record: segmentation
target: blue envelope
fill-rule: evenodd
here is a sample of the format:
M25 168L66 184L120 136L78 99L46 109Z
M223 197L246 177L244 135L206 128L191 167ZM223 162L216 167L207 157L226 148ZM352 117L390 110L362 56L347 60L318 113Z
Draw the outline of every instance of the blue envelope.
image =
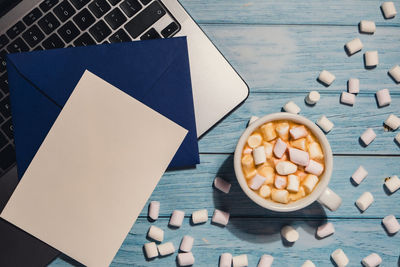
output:
M16 151L18 174L21 178L82 75L86 69L188 130L189 132L169 166L170 168L192 166L199 163L199 157L193 100L186 37L175 38L71 48L13 54L8 55L7 64ZM141 123L153 123L131 121L139 127Z

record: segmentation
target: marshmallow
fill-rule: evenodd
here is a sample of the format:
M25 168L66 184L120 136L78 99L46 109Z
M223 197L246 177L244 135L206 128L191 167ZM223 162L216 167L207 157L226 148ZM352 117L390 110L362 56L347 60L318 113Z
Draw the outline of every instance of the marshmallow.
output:
M169 255L174 253L175 251L174 244L173 246L172 242L166 242L168 243L164 243L157 246L160 256L164 256Z
M255 176L257 173L256 169L252 168L250 169L244 169L245 178L248 179L249 179Z
M267 159L272 158L273 154L273 147L274 147L271 143L267 142L263 142L263 144L266 156Z
M294 164L288 161L280 161L275 167L278 174L282 175L286 175L291 174L297 171L297 165Z
M334 124L324 115L317 120L316 124L326 133L330 132L334 126Z
M384 124L393 130L397 130L400 126L400 118L392 114L390 114L387 118L384 123L386 123Z
M265 140L268 141L270 141L276 138L277 137L276 132L274 126L275 125L271 122L269 123L267 123L260 128Z
M374 67L378 65L379 64L378 51L368 51L364 53L365 65L367 67Z
M228 224L230 215L229 213L216 209L215 210L212 219L212 221L213 223L225 226Z
M287 185L287 178L286 176L282 176L276 175L274 183L275 187L275 188L280 189L285 189Z
M198 224L207 222L208 218L208 211L205 209L201 210L199 210L192 213L192 220L193 224Z
M151 259L158 256L158 252L156 243L155 242L152 242L144 244L144 248L146 256L149 259Z
M290 160L291 161L296 164L302 166L308 166L309 162L309 155L307 152L294 148L289 148L289 152ZM296 169L297 171L297 168Z
M264 165L261 166L257 168L257 172L262 176L266 178L264 184L272 184L274 180L275 175L275 171L272 167Z
M364 211L373 203L374 199L373 195L369 192L365 192L357 199L356 203L357 207L362 211Z
M397 233L400 229L400 225L398 221L397 220L394 215L389 215L384 218L383 218L382 222L384 225L387 231L390 235Z
M338 267L343 267L348 265L349 261L348 257L346 255L343 251L343 250L339 248L340 249L335 250L331 255L332 258Z
M231 267L232 263L232 255L229 253L225 253L221 254L219 263L219 267Z
M353 105L354 105L355 101L355 95L347 92L342 92L341 95L340 101L342 104Z
M334 75L331 73L325 70L323 70L319 75L318 80L322 82L323 83L328 86L336 79L335 75Z
M177 257L178 265L181 266L186 266L193 265L195 262L194 256L193 256L192 252L187 252L189 253L179 253Z
M348 81L348 92L354 94L360 93L359 92L359 79L354 78L350 78Z
M324 169L323 165L318 162L314 161L315 160L310 160L308 165L305 169L306 172L313 174L317 176L321 175L324 170Z
M273 201L285 204L289 202L289 193L288 191L283 189L283 190L274 189L271 194L271 198Z
M253 154L254 161L255 165L259 165L265 162L266 162L266 155L265 151L264 146L260 146L254 149L252 154Z
M313 91L309 92L309 93L305 99L305 102L310 105L314 105L315 104L320 100L320 96L319 92L315 91Z
M389 178L386 178L385 181L385 185L390 192L390 193L394 193L396 191L400 188L400 178L399 180L398 176L394 175Z
M243 150L243 154L251 154L253 150L254 149L248 148L246 148Z
M333 224L329 222L329 223L324 224L318 227L316 233L319 238L324 238L333 234L335 231Z
M265 185L261 186L261 187L259 191L260 196L266 198L270 196L271 194L271 189L268 185Z
M306 260L301 267L315 267L315 265L312 261L308 260Z
M242 161L241 162L244 168L247 169L253 169L254 165L254 160L252 156L252 155L247 154L242 157Z
M293 101L290 101L286 103L283 108L286 112L294 114L298 114L301 110L299 106L294 103Z
M156 241L161 242L163 241L164 237L164 231L158 227L151 225L148 231L148 237Z
M148 214L149 218L150 218L155 221L156 220L158 219L160 207L160 202L158 201L151 201L149 205Z
M330 210L332 211L336 211L340 206L342 202L342 200L340 196L339 196L329 188L326 188L325 190L320 196L318 200L321 203Z
M186 235L182 238L182 240L180 246L180 250L184 252L190 252L193 246L194 240L194 238L190 236Z
M352 176L352 180L357 184L359 184L367 177L368 173L364 168L363 166L359 166L359 168L354 172Z
M385 18L387 19L394 18L396 16L397 12L393 2L384 2L383 4L382 2L381 8L383 12Z
M376 267L382 263L382 259L381 258L378 254L374 253L373 253L362 259L362 264L366 267Z
M375 32L376 28L375 22L373 21L362 20L359 24L359 28L361 33L368 33L373 34Z
M248 259L246 254L241 254L243 255L240 255L233 257L232 261L233 263L233 267L241 267L248 266Z
M249 187L254 190L258 190L264 183L266 180L266 178L258 174L257 174L250 180L249 185Z
M287 144L279 138L278 138L275 144L273 152L277 158L282 158L282 157L285 152L287 148Z
M391 102L391 98L390 93L388 89L383 89L378 91L377 90L376 95L379 107L381 107L389 105Z
M180 210L174 210L170 219L169 224L171 226L176 227L180 227L182 224L184 218L185 212Z
M284 226L281 230L281 234L284 239L290 243L292 243L298 240L299 236L299 233L292 227L288 225L286 226Z
M388 73L389 73L392 78L398 83L400 83L400 66L398 65L396 65L390 69Z
M356 38L351 41L347 42L345 46L349 55L353 55L355 53L359 51L363 48L363 45L360 39L358 38Z
M262 141L262 136L258 133L254 133L248 138L247 142L250 147L254 149L255 148L261 145Z
M232 185L221 178L220 177L216 177L214 180L214 187L218 189L226 194L228 194L230 190L231 186Z
M297 126L299 127L295 127L291 129L290 130L290 134L292 138L296 140L297 139L305 137L309 134L308 133L305 127L303 126Z
M248 123L248 126L252 124L254 122L260 118L256 116L251 116L251 117Z
M400 133L398 133L395 138L395 139L399 145L400 143Z
M318 142L313 142L311 143L310 143L308 148L309 156L312 159L322 160L324 157L321 147Z
M279 123L277 124L275 129L279 136L282 140L288 140L289 136L289 124L286 122L282 122L284 123Z
M314 188L318 182L319 181L318 177L312 174L308 175L307 175L302 185L303 185L304 188L306 193L308 194L311 193Z
M364 132L360 137L360 138L367 147L376 137L376 135L372 128L368 128L368 129L364 131Z
M288 191L297 193L299 191L300 181L298 176L294 175L289 175L288 178L288 182L287 189Z
M302 138L295 140L291 141L291 146L295 147L296 148L300 149L304 151L306 150L306 138Z
M258 264L257 267L271 267L274 259L273 256L267 254L263 254L265 255L262 255Z

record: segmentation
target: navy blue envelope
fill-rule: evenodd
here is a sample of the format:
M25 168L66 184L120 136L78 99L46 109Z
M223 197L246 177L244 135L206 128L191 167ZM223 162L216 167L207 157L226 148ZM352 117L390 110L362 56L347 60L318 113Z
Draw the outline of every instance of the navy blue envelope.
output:
M199 157L190 73L186 37L175 38L81 47L13 54L8 56L7 66L16 149L18 172L20 179L39 148L80 78L86 69L183 127L189 131L169 167L178 167L193 166L199 163Z

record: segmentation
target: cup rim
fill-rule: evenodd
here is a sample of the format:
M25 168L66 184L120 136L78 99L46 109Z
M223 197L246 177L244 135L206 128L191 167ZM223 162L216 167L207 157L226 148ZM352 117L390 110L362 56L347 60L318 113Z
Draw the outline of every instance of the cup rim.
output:
M273 113L260 118L247 127L241 136L237 144L234 154L234 166L235 174L240 186L246 195L253 201L259 205L269 210L280 212L289 212L299 210L315 202L327 187L331 178L333 167L333 154L328 140L326 136L316 124L310 120L300 115L283 112L278 113ZM241 162L241 155L246 142L251 133L263 124L272 121L276 121L278 120L289 120L303 125L310 129L311 131L318 140L324 153L325 165L325 170L317 186L310 195L292 203L284 204L265 199L249 188L246 179L243 174Z

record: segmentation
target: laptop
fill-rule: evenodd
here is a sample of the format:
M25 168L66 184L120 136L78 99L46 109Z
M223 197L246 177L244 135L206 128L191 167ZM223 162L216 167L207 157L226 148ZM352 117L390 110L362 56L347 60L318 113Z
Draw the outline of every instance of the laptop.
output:
M247 85L180 4L177 0L0 0L0 193L0 210L3 208L17 184L12 120L10 111L9 96L5 55L10 53L109 43L122 42L179 36L187 36L197 131L199 138L219 121L244 101L249 93ZM0 266L45 266L58 255L57 251L4 221L0 222Z

